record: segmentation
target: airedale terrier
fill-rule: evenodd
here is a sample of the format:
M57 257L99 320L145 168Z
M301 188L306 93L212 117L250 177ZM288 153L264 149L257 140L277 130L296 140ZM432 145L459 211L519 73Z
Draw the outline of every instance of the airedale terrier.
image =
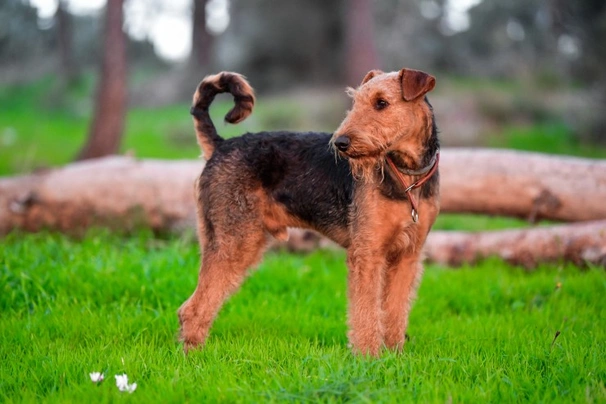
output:
M198 140L207 162L197 184L199 237L203 253L197 289L179 310L180 334L186 352L203 344L208 336L210 327L224 301L239 288L251 267L260 260L270 237L286 241L288 227L310 228L317 231L344 247L347 251L350 343L355 353L377 356L383 345L391 349L401 349L404 343L410 307L422 274L422 247L439 210L439 181L438 176L439 144L433 110L425 96L435 85L435 78L421 71L403 69L398 72L384 73L377 70L369 72L357 89L348 89L354 105L335 133L262 132L225 140L219 136L209 115L209 107L216 94L227 92L233 94L235 105L224 118L229 123L241 122L251 113L255 100L252 88L242 75L226 72L206 77L199 85L193 97L192 113Z

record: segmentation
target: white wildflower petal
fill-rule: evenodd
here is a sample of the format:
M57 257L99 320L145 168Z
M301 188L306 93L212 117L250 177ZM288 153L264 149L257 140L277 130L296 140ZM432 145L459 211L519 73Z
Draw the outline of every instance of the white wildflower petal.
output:
M128 377L125 373L121 375L115 375L116 383L117 388L122 392L127 392L132 393L137 388L137 384L136 383L128 384Z
M128 383L128 378L126 374L121 374L123 375L115 375L116 383L116 385L120 391L124 391L124 390Z
M104 374L99 372L93 372L89 374L90 377L92 382L97 383L99 383L104 380Z

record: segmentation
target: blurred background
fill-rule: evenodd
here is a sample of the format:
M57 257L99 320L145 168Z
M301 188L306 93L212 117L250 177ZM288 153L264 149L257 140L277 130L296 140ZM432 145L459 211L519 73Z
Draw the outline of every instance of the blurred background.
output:
M247 131L281 129L334 131L350 104L343 89L357 85L369 69L396 70L406 67L424 70L437 77L437 89L428 96L435 109L443 145L503 147L602 158L606 155L606 3L602 0L422 0L410 1L374 0L1 0L0 5L0 175L11 175L117 152L157 158L195 158L199 153L188 111L194 87L205 75L226 69L246 74L258 95L257 109L249 119L235 128L222 124L222 115L229 106L229 98L222 98L213 112L220 133L228 137Z

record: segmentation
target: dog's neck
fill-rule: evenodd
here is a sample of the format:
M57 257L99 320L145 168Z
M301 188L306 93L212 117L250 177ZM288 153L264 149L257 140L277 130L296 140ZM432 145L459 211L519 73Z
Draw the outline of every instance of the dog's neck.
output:
M405 175L414 176L423 174L418 172L431 167L439 150L439 144L438 133L433 114L431 112L431 124L428 128L423 130L423 132L404 136L387 151L382 164L386 164L386 158L390 158L399 170Z
M403 162L397 163L397 153L389 153L386 155L386 159L390 159L394 164L397 170L404 175L409 176L422 176L427 174L434 166L438 157L439 152L439 148L434 151L429 160L429 162L425 163L426 157L425 155L421 160L421 163L414 165L420 168L409 168L410 166L405 163L407 159L401 159ZM419 160L411 158L407 160ZM426 153L428 155L430 154Z
M385 157L391 159L399 171L403 174L409 176L417 176L422 175L429 171L435 161L439 148L439 144L436 142L425 142L425 144L414 147L414 151L409 149L399 149L388 151Z

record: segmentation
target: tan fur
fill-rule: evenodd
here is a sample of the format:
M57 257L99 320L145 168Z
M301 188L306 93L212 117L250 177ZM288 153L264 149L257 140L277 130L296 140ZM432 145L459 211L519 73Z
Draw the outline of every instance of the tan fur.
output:
M387 154L394 155L410 169L421 169L424 149L432 130L432 113L422 96L435 85L434 77L413 70L403 69L398 72L384 73L380 71L369 71L359 88L349 90L355 103L333 136L332 141L345 134L351 138L351 145L346 152L338 152L347 157L356 180L354 198L351 210L351 224L347 227L332 228L323 233L347 249L349 307L348 311L349 337L353 351L360 354L377 356L383 346L398 350L404 345L409 312L422 274L422 247L439 211L437 192L431 197L422 199L419 190L414 191L419 202L419 221L415 224L411 218L411 205L406 199L386 198L379 187L389 173L385 161ZM240 286L250 268L260 260L269 235L281 240L287 239L287 227L306 227L305 222L291 215L262 188L252 188L250 181L252 174L242 170L239 161L243 156L234 155L231 160L227 159L214 169L211 184L206 184L209 201L215 201L204 213L207 220L213 219L213 240L206 239L203 218L203 206L199 205L199 235L204 252L197 289L180 309L181 337L187 350L200 346L205 342L211 325L224 300ZM213 154L205 136L198 135L204 153ZM220 82L220 74L205 79L203 83L211 84ZM379 111L375 105L379 97L390 104ZM243 93L252 94L252 90L244 80L240 89ZM201 83L194 97L194 105L200 104ZM222 184L229 184L229 192L214 191ZM251 112L252 104L237 118L242 120ZM413 182L417 178L407 177L407 181Z
M411 169L421 168L421 152L430 132L432 123L430 111L422 96L435 87L435 79L421 72L403 68L400 72L383 73L379 71L370 71L357 89L348 89L348 93L353 99L353 106L333 136L333 144L337 137L347 134L351 140L351 145L345 154L348 158L354 175L365 187L356 200L356 209L359 213L348 253L349 279L349 313L350 339L354 349L360 352L377 355L382 344L391 349L401 349L404 343L410 308L423 272L422 259L422 247L439 211L439 202L437 198L423 201L419 208L421 215L418 223L413 223L410 217L410 204L397 201L387 201L379 195L374 182L384 179L385 159L387 152L395 154ZM374 106L377 99L384 99L390 105L378 112ZM409 177L409 184L415 180Z
M353 99L354 104L352 110L348 111L347 116L336 131L333 140L341 134L348 134L352 139L352 145L347 154L354 174L360 181L371 181L375 178L374 173L382 170L385 155L388 151L397 150L408 156L419 156L421 145L431 124L431 120L427 118L429 114L429 108L423 101L422 96L411 102L403 100L402 86L401 82L402 76L401 72L378 74L372 70L357 89L349 89L348 93ZM379 98L385 99L391 106L379 112L373 110L373 103ZM417 164L416 160L408 163Z

